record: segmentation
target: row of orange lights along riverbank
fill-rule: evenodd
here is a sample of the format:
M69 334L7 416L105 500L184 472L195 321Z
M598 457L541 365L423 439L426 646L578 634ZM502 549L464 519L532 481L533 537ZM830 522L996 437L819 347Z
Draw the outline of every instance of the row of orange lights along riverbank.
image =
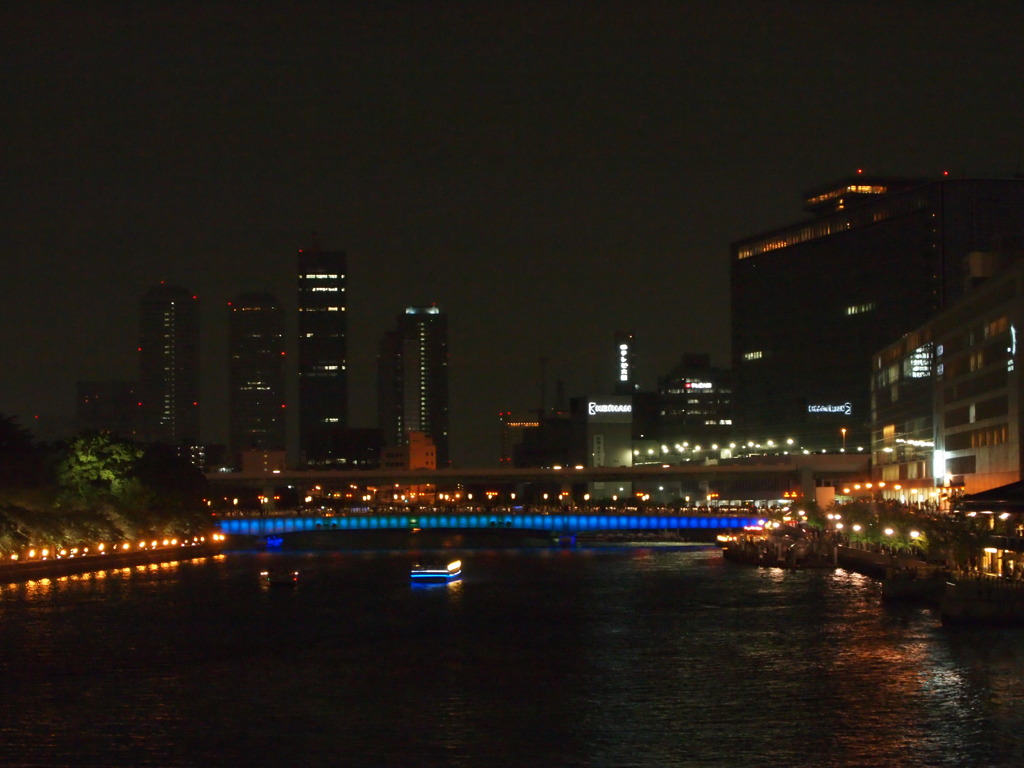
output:
M105 555L113 552L118 553L134 550L154 550L162 548L185 546L196 546L207 541L207 536L198 536L188 540L180 540L176 538L157 540L133 542L122 542L108 547L106 543L98 543L93 548L87 547L60 548L38 547L26 549L23 557L21 553L11 553L8 559L12 561L24 561L71 558L92 555ZM212 542L218 542L225 539L224 534L214 533L208 538Z

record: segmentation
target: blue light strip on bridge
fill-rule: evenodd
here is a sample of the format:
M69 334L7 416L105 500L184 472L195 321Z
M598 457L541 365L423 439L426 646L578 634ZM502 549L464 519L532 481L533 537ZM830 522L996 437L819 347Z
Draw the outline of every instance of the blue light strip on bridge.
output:
M363 515L346 517L294 516L243 518L224 518L217 521L217 529L223 534L260 536L274 534L333 529L346 530L431 528L466 529L506 528L561 532L674 530L689 529L735 530L758 524L760 520L756 518L722 516L622 515L554 515L522 514L501 516L491 515Z

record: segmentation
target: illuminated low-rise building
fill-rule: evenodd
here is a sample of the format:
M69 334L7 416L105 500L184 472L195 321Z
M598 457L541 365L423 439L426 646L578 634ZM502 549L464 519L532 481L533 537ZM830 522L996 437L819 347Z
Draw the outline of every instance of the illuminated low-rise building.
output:
M997 264L990 277L981 282L978 271L968 275L973 287L960 301L925 324L878 352L873 358L873 390L874 414L872 449L874 478L885 481L892 496L894 483L902 487L895 494L910 501L967 493L972 494L1019 481L1024 477L1021 442L1024 433L1020 405L1024 396L1024 381L1020 374L1018 335L1024 324L1024 259L1018 256Z
M437 469L437 456L436 447L430 437L420 432L410 431L404 443L383 447L381 453L381 469L416 470L430 470Z
M610 396L574 398L571 402L572 420L576 426L575 433L582 441L582 465L588 467L633 467L633 398L629 396L614 395ZM589 492L592 498L621 498L632 495L632 482L595 482L590 485Z
M522 444L526 431L537 430L541 425L541 420L538 412L525 412L515 413L510 411L499 413L501 427L500 434L500 462L504 465L512 465L516 446Z

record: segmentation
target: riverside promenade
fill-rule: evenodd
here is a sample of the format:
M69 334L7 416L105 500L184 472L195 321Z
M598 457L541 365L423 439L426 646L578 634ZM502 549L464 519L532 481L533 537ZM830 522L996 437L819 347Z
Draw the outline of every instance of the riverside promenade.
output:
M725 560L752 565L795 569L810 568L841 568L868 576L881 582L883 600L915 602L936 608L943 624L965 626L1024 626L1024 580L1006 578L997 575L955 569L908 555L872 551L839 544L825 536L745 536L728 542L722 547Z
M55 556L0 564L0 584L7 584L142 565L196 559L220 554L223 548L223 539L218 535L207 537L199 537L191 541L167 545L159 544L119 551L71 556Z
M723 544L723 555L727 560L766 567L797 568L843 568L881 580L889 578L898 573L928 574L941 567L911 555L880 552L852 547L839 541L829 534L807 529L784 528L768 534L745 534L734 537Z

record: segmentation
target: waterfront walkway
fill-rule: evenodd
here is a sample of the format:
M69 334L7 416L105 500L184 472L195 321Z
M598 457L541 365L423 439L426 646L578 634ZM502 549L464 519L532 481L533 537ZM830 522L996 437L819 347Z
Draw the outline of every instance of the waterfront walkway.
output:
M0 564L0 583L12 583L144 565L155 563L191 560L217 554L222 551L222 541L218 539L209 541L198 539L174 545L160 545L155 543L151 547L74 556L55 556Z

